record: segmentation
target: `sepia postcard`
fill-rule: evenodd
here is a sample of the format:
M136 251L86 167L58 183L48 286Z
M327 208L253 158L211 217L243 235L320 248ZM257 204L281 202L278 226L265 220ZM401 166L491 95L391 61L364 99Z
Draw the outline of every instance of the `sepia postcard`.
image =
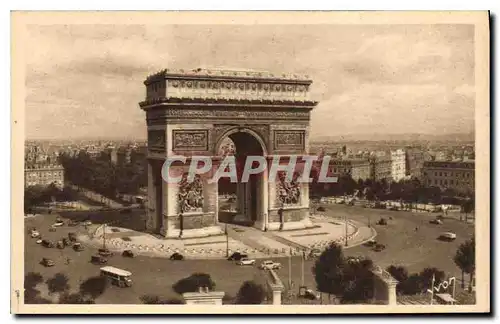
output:
M12 39L12 209L11 312L17 314L146 314L435 313L490 312L490 185L489 12L461 12L16 12L11 13Z

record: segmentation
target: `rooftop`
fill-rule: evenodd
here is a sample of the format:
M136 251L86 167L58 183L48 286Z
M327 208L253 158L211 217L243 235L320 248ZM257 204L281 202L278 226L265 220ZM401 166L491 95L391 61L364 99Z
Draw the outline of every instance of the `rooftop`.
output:
M145 82L146 84L153 80L161 77L174 76L212 78L221 78L254 79L272 80L295 81L301 81L311 83L311 81L308 75L304 75L288 73L275 73L264 71L259 71L247 69L246 70L236 69L208 69L204 68L188 69L173 69L169 68L148 76Z

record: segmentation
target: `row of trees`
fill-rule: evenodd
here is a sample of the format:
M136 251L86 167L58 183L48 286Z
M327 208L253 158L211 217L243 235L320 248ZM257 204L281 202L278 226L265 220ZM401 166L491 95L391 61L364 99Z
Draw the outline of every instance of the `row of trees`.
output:
M314 181L311 185L310 195L317 198L328 196L355 195L359 198L363 198L372 201L381 200L400 200L409 203L461 204L466 198L473 199L472 193L466 194L462 192L451 189L447 189L443 191L438 187L426 187L416 178L394 182L389 182L384 179L378 181L370 179L355 181L348 173L339 177L338 182L329 184L321 183Z
M43 186L39 185L31 186L26 187L24 193L24 208L27 213L31 213L31 211L34 206L41 205L45 203L60 201L75 201L78 199L78 195L75 191L68 187L60 188L52 183L51 185L47 186Z
M263 286L253 281L245 281L240 288L237 295L234 299L229 296L224 297L224 303L245 304L260 304L265 300L266 292ZM172 287L175 292L180 295L190 292L197 292L201 288L207 288L210 292L215 289L216 285L209 274L203 273L193 273L193 274L176 282ZM145 295L140 297L140 300L145 304L183 304L183 301L177 298L166 298L156 295Z
M66 154L60 155L60 161L64 168L65 172L65 179L76 185L98 193L111 199L116 199L121 194L138 194L141 187L147 187L147 170L136 163L124 164L117 165L108 160L98 159L93 159L84 151L73 157Z
M333 242L320 256L316 261L312 269L318 290L340 299L340 303L358 303L367 301L373 298L373 292L374 276L372 272L373 265L373 261L369 259L358 259L346 258L343 254L343 250L341 246Z
M369 301L373 296L373 292L374 276L372 272L373 262L369 259L346 258L343 254L343 250L341 246L333 242L321 255L316 261L313 267L313 272L318 290L320 291L339 298L341 303L357 303ZM412 295L424 292L431 287L433 277L436 285L447 279L446 278L445 272L431 266L418 273L409 274L407 269L402 266L391 265L386 270L399 282L396 288L399 294ZM463 289L465 284L464 275L465 273L469 274L469 290L472 286L475 272L475 239L473 238L461 244L457 250L454 260L455 264L462 270L462 278L461 285Z
M104 293L108 286L108 282L105 277L99 276L89 278L81 283L78 290L72 292L69 283L68 277L62 273L57 273L52 277L45 280L39 273L31 272L25 275L24 286L25 289L24 298L26 304L95 304L95 299ZM42 297L39 288L38 290L40 284L45 284L49 294L49 298Z

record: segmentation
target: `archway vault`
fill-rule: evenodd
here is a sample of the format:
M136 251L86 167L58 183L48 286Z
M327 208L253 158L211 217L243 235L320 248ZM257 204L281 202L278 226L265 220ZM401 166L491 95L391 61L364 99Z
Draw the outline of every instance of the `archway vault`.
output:
M148 131L148 158L150 162L161 161L172 155L181 155L189 157L197 155L216 156L224 138L230 137L236 145L248 149L246 153L255 153L270 157L275 155L286 156L307 154L310 112L318 103L309 99L310 86L313 82L308 78L295 75L277 75L261 72L208 70L196 69L191 71L179 70L164 70L148 77L144 83L146 87L146 99L138 105L146 112ZM152 230L159 229L160 233L167 237L211 235L221 231L217 221L218 206L217 185L203 179L195 186L181 188L177 185L163 182L161 196L157 191L157 174L150 169L148 184L148 201L154 202L154 206L148 206L148 227ZM278 198L283 195L283 186L268 181L266 172L256 185L261 204L255 226L263 230L271 230L307 227L309 209L308 184L301 184L299 202L286 206ZM179 209L181 197L191 197L191 201L196 201L196 208L190 208L189 202L183 202L189 212L183 212ZM183 192L194 189L195 194ZM184 171L187 167L179 166L179 170Z

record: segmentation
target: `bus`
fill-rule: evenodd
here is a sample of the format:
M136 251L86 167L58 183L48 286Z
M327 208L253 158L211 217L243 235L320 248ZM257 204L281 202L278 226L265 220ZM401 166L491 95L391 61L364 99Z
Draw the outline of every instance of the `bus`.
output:
M101 276L103 276L107 278L111 281L111 283L116 285L120 287L129 287L132 285L132 281L129 277L133 274L131 272L110 266L105 266L100 269Z

